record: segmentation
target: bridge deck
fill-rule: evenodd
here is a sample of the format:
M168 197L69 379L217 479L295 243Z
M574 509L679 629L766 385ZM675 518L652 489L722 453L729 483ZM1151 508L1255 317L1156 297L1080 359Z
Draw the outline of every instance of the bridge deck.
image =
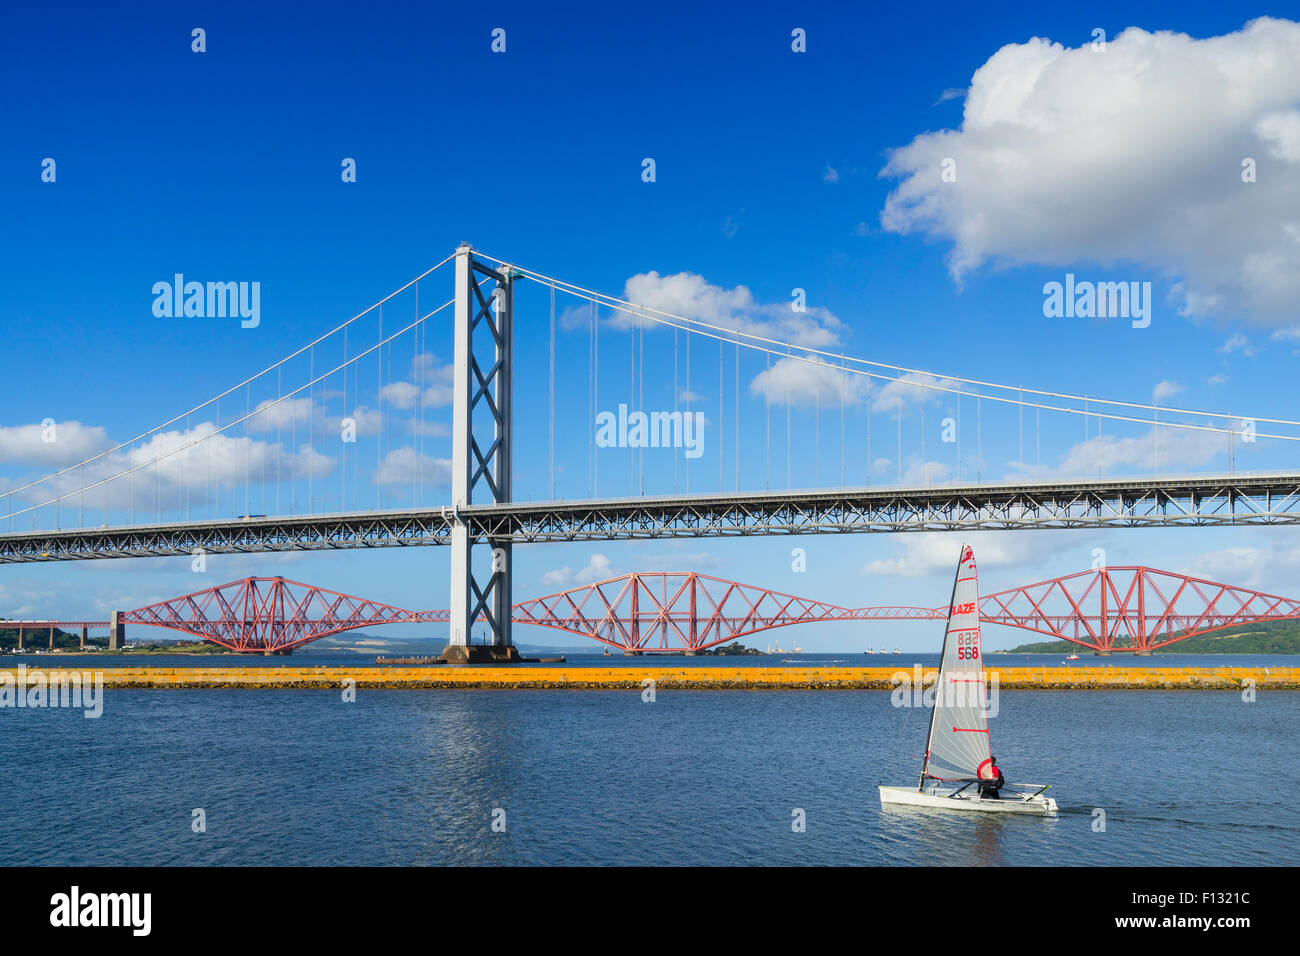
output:
M0 563L175 555L316 550L449 544L452 524L463 521L474 538L534 542L956 530L1021 530L1054 528L1151 527L1300 524L1300 473L1192 476L903 488L873 488L610 499L587 501L423 509L22 532L0 533Z

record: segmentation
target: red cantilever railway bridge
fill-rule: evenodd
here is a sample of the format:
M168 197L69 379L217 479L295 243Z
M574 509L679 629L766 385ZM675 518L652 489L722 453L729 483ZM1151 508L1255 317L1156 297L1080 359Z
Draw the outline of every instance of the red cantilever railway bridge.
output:
M541 626L592 639L617 650L647 652L700 651L771 629L805 623L831 621L943 620L947 608L891 607L844 607L692 572L635 572L515 604L513 622ZM986 595L980 600L981 620L1060 638L1095 651L1126 650L1148 652L1186 638L1232 626L1262 621L1300 618L1300 601L1145 567L1115 567L1086 571ZM280 578L250 577L124 613L123 622L171 628L240 652L283 653L329 635L380 624L448 622L448 610L412 611Z

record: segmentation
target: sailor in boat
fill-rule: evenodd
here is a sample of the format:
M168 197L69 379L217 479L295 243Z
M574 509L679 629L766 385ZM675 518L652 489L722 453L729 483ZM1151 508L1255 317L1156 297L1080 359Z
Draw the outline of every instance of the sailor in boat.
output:
M1000 768L997 766L996 757L990 755L990 765L989 772L995 775L991 779L979 781L979 794L981 798L990 799L1000 799L999 791L1005 784L1005 779Z

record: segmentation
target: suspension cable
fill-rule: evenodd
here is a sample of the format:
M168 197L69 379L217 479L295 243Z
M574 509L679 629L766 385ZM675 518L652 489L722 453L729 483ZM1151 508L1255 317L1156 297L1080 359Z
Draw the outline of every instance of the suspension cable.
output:
M222 426L219 418L215 429L201 437L175 447L149 460L85 486L85 490L96 488L128 476L134 481L134 474L187 449L192 448L213 437L239 425L248 419L267 412L271 408L324 380L330 375L336 373L349 362L355 362L378 350L411 329L454 304L452 299L415 321L372 346L346 362L312 379L291 392L261 405L247 414ZM71 497L79 492L73 490L11 513L15 516L35 511ZM296 427L297 415L292 417ZM291 501L291 513L295 507ZM291 484L291 488L296 487L296 482ZM51 475L44 480L55 477Z
M750 340L740 343L751 349L781 355L780 349L798 348L803 355L781 356L823 367L831 363L806 356L834 359L837 353L809 346L785 342L742 329L713 324L630 302L511 264L522 276L544 284L554 283L560 290L578 298L598 301L612 310L713 338L722 337L729 341ZM944 382L1018 393L1018 398L986 394L981 397L1004 404L1023 405L1023 394L1067 401L1082 401L1082 396L1069 393L1007 385L959 376L941 375L923 370L846 355L846 361L898 373L898 377L878 376L913 388L972 396L976 393L943 384ZM1092 402L1120 408L1231 420L1236 417L1228 413L1157 406L1138 402L1092 398ZM1223 433L1234 429L1165 422L1160 427ZM1081 409L1030 402L1028 406L1070 414L1082 414ZM1113 420L1152 425L1152 420L1109 413L1093 412ZM1254 422L1300 427L1300 421L1279 418L1253 417ZM1300 441L1300 436L1257 434L1258 437ZM938 379L938 383L904 379L906 375L925 376ZM504 261L479 252L483 259L505 265ZM863 369L847 368L849 374L866 374Z
M102 459L168 427L233 393L306 352L363 317L392 298L440 268L455 257L455 253L338 326L270 366L238 383L206 401L147 431L82 461L18 487L8 490L5 494L12 494L61 476L76 469Z

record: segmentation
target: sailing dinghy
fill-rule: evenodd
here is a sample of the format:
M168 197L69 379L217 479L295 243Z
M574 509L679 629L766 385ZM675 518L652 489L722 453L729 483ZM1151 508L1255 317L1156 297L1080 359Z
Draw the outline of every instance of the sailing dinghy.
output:
M1047 785L1005 783L998 797L980 795L979 782L996 779L985 706L983 657L981 646L976 563L971 548L963 544L951 598L922 773L917 787L879 786L882 805L898 804L941 809L1006 813L1050 814L1058 810L1055 800L1042 796Z

